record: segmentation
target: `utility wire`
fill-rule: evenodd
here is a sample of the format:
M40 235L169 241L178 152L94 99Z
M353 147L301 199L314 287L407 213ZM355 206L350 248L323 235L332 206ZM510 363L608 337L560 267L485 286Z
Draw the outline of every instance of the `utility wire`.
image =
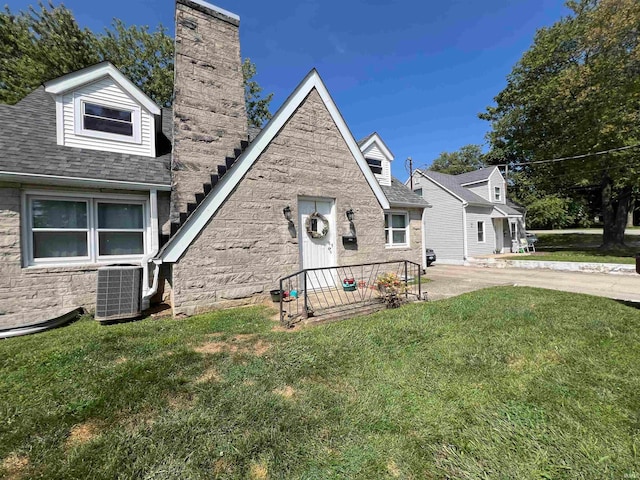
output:
M523 162L504 164L499 164L495 165L504 167L509 166L523 166L535 164L539 164L557 162L569 160L579 159L611 153L617 152L640 147L640 143L636 144L597 152L565 157L553 159L541 160L527 162Z

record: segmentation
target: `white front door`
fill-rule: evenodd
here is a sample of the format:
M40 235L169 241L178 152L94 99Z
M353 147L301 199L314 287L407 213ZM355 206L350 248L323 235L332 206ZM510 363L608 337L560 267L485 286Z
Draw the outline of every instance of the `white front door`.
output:
M298 205L299 219L299 240L302 269L331 267L336 266L336 251L335 240L336 236L334 199L299 199ZM308 277L308 289L327 288L335 286L334 272L329 269L309 272ZM315 233L316 238L307 231L307 220L309 220L309 228ZM318 213L326 219L326 223L320 218L314 217L313 213Z

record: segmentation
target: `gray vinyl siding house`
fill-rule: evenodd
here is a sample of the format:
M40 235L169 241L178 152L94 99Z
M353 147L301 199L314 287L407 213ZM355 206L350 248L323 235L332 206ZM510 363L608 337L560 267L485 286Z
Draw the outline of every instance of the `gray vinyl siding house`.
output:
M421 192L423 198L433 206L424 213L425 247L435 249L439 263L462 264L470 258L498 253L506 253L518 250L520 243L525 236L524 214L506 203L506 182L497 167L489 167L459 175L448 175L437 172L416 170L413 175L414 191Z

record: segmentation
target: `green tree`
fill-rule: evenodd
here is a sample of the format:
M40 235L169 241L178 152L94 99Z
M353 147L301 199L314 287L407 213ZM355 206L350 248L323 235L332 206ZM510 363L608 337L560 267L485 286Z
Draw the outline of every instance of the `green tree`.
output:
M495 99L496 105L488 108L480 117L492 122L489 138L493 148L501 153L507 162L523 162L564 157L634 145L639 142L640 105L640 3L636 0L575 0L566 3L572 13L550 27L538 30L533 44L514 67L508 78L507 86ZM609 248L623 245L624 233L629 205L640 174L640 159L636 148L615 153L572 160L521 166L514 168L530 178L540 192L539 197L552 193L563 199L577 188L597 188L600 193L604 224L603 247Z
M15 103L46 81L106 60L110 61L159 105L171 106L173 95L174 42L161 24L154 32L147 27L127 26L119 19L114 19L112 25L99 35L79 27L71 11L63 5L56 6L50 1L45 5L40 1L37 9L31 6L26 10L14 15L7 6L0 14L0 103ZM273 94L260 97L262 89L254 79L257 67L246 58L242 66L249 125L261 126L271 115L268 108Z
M97 45L95 36L87 29L81 29L70 11L63 6L55 7L50 3L47 9L40 1L38 10L30 6L28 10L13 16L7 5L0 15L0 102L14 104L45 81L98 62L100 58L96 51Z
M256 67L247 57L242 64L242 68L245 91L245 102L247 113L248 122L249 126L262 127L265 121L269 120L271 116L269 109L269 104L272 98L273 92L261 98L260 95L263 89L253 78L256 74Z
M477 170L486 166L484 156L479 145L470 144L461 147L459 151L451 152L442 152L433 162L429 168L429 170L447 174L455 175L472 171Z
M113 19L112 28L106 30L104 34L97 37L98 49L101 59L110 61L126 76L136 84L159 105L170 106L172 102L174 73L174 40L166 34L165 28L160 24L155 32L149 32L149 27L127 26L119 19Z

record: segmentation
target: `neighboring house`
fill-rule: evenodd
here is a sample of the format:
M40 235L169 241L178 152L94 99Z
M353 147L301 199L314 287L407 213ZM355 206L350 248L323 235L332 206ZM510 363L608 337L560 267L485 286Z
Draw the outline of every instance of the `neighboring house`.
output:
M471 257L515 251L519 248L519 242L525 237L524 214L506 201L506 183L498 167L489 167L459 175L451 175L425 170L416 170L413 175L413 185L414 191L428 201L433 207L425 210L425 247L435 249L439 263L461 263Z
M177 0L176 25L175 94L173 110L161 109L108 62L52 80L13 106L1 106L0 171L0 327L32 323L62 309L96 307L96 271L100 266L125 263L143 266L143 306L163 298L171 303L174 315L188 315L224 306L260 302L283 276L308 268L405 259L424 264L423 209L429 204L390 176L392 155L376 133L358 145L315 69L310 72L260 132L247 130L239 39L239 17L201 0ZM307 218L315 212L325 215L327 229L325 237L312 240L306 229ZM286 208L293 215L290 223L282 213ZM324 228L323 222L311 222L312 228ZM352 210L353 223L345 216Z

